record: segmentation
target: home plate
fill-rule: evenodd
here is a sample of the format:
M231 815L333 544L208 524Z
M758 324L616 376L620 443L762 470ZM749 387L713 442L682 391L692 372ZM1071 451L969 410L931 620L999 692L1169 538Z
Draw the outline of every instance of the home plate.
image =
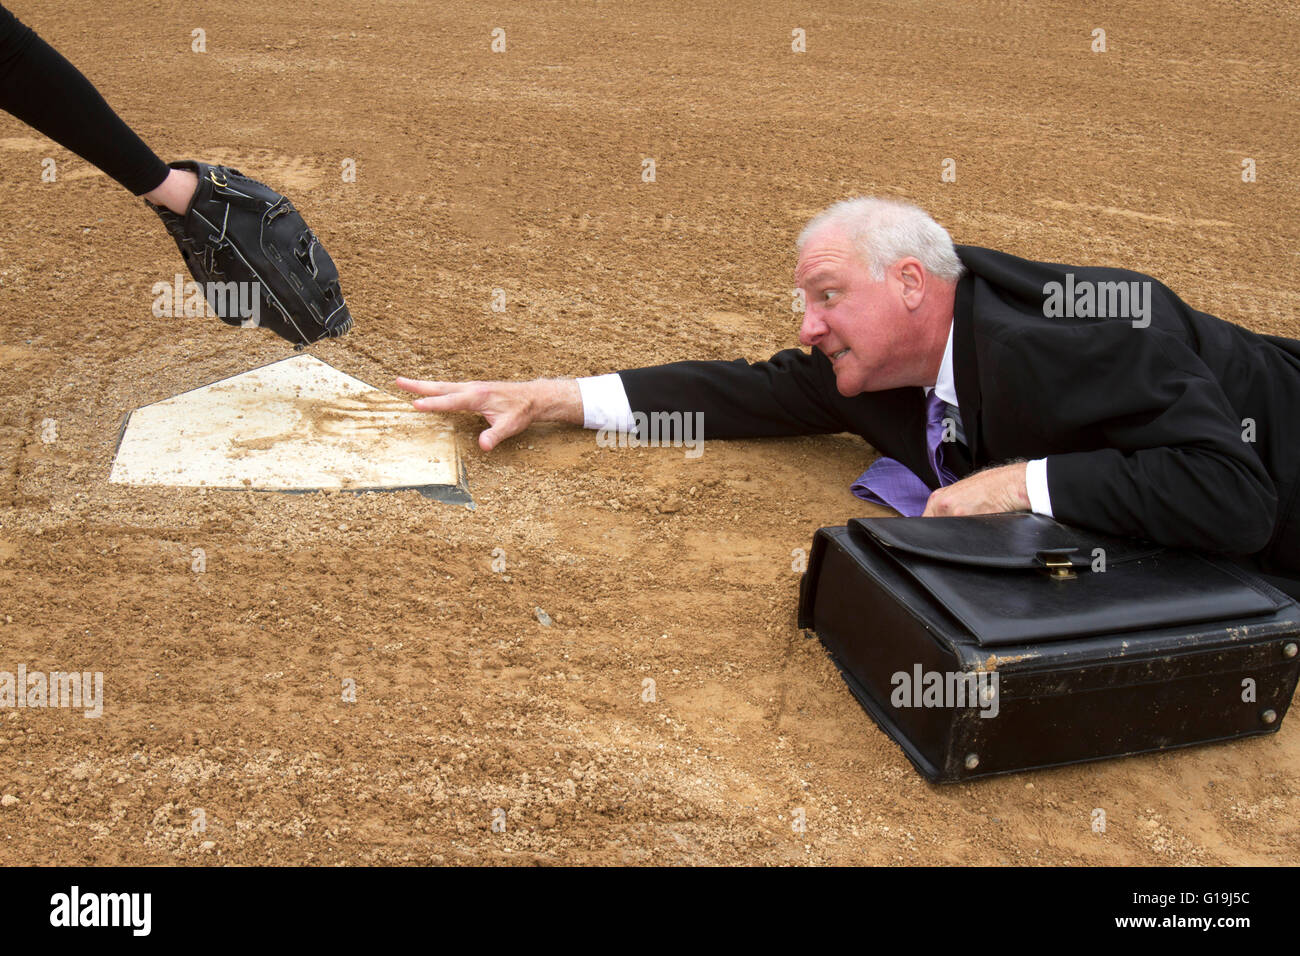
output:
M414 411L408 402L388 394L338 370L305 353L133 410L125 421L110 479L111 483L296 492L337 489L355 491L415 489L429 497L472 506L453 428L436 415Z

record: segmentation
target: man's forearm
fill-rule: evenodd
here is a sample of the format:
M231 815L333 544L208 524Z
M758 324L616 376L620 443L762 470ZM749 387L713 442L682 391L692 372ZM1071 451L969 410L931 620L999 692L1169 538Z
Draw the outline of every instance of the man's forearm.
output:
M533 421L553 421L564 422L581 426L584 422L582 395L576 379L539 379L524 384L528 392Z

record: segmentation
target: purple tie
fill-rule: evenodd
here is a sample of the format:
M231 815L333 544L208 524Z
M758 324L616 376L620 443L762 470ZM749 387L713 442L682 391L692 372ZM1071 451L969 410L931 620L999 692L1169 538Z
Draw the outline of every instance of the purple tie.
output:
M919 477L899 461L881 456L850 486L854 495L864 500L892 507L904 516L921 516L932 491ZM952 483L958 478L943 462L944 419L949 415L950 408L932 389L926 397L926 432L928 459L942 487Z

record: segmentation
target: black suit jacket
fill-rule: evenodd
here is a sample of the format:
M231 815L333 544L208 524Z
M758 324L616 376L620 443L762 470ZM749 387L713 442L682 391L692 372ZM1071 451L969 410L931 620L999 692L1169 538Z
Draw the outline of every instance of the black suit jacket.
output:
M1063 521L1111 533L1146 537L1160 543L1257 556L1261 568L1300 571L1300 518L1296 501L1300 462L1300 341L1260 335L1191 308L1156 279L1126 270L1041 263L973 246L956 247L967 272L958 283L954 314L954 377L970 459L955 462L958 476L1001 461L1045 458L1053 512ZM763 362L690 361L620 372L633 411L702 412L706 439L851 432L908 466L932 488L939 487L925 449L924 402L921 388L892 389L844 398L838 393L828 358L790 348ZM1067 283L1150 282L1150 325L1136 328L1132 318L1048 318L1044 309L1046 285Z

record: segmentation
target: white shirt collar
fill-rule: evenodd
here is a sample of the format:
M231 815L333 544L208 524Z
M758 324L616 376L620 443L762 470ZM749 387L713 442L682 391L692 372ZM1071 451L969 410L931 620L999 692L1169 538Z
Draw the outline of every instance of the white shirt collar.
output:
M953 367L953 324L951 320L945 350L933 389L938 395L941 400L954 407L959 407L955 386L955 381ZM924 392L928 397L931 387L924 387Z

